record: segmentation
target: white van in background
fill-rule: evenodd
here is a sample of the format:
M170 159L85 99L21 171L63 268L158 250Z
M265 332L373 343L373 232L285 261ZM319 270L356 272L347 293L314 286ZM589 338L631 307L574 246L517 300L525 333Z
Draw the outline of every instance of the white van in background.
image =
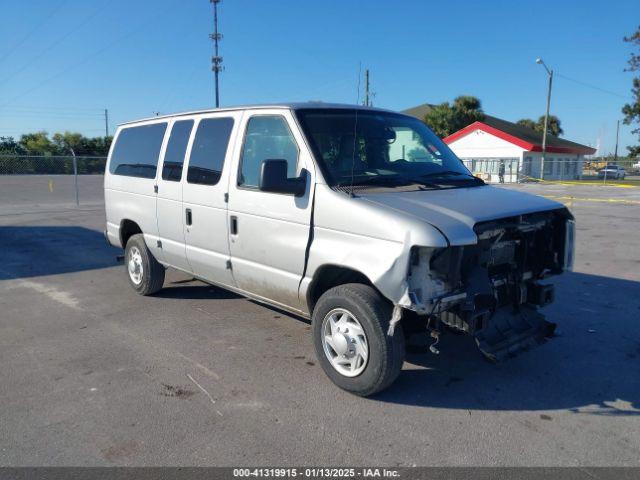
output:
M572 267L574 226L572 215L559 203L512 190L491 187L473 176L453 153L425 124L412 117L369 107L315 103L239 107L155 117L118 126L104 175L108 243L124 248L128 282L139 294L151 295L163 287L165 268L175 268L207 282L311 319L313 340L321 367L337 386L360 395L370 395L389 386L400 372L404 357L405 335L416 326L437 341L445 325L473 336L483 354L494 361L503 359L551 337L554 327L538 310L554 299L553 286L542 280Z

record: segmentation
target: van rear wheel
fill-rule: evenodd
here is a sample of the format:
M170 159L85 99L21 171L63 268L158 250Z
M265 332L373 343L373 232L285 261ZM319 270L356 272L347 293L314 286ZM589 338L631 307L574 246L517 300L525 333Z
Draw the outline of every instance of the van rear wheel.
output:
M390 386L400 373L405 356L405 341L402 329L399 324L392 335L387 334L392 313L391 305L372 287L364 284L345 284L330 289L321 296L314 309L312 317L312 325L313 337L317 358L327 376L339 387L360 396L369 396L381 391Z
M165 269L155 258L146 245L142 234L136 234L131 236L127 242L125 250L125 264L129 281L134 290L141 295L150 295L160 290L163 286L165 275Z

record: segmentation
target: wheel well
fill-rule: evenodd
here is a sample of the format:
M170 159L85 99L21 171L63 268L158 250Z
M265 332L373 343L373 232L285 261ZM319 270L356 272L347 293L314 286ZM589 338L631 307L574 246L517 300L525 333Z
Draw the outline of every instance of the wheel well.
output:
M370 280L365 275L358 271L346 267L334 265L326 265L318 269L309 287L307 295L309 311L312 312L319 298L328 290L337 286L349 283L359 283L369 285L375 288Z
M141 234L142 232L138 224L131 220L126 219L121 222L120 229L120 239L122 248L125 248L128 241L130 237L136 234Z

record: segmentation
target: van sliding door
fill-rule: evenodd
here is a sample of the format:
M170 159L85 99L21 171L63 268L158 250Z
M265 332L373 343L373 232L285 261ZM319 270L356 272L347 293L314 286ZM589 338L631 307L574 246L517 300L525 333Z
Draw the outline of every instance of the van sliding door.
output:
M192 271L186 256L183 207L183 186L182 179L187 176L183 172L183 165L194 123L193 119L173 121L170 134L164 153L164 159L157 180L157 195L156 212L159 237L162 244L162 251L164 263L181 270L188 272Z
M183 185L183 213L185 225L186 255L193 272L197 277L226 286L235 286L229 263L230 257L229 253L226 196L228 192L229 167L233 140L241 114L237 112L225 112L208 115L200 119L197 125L189 157L186 180Z

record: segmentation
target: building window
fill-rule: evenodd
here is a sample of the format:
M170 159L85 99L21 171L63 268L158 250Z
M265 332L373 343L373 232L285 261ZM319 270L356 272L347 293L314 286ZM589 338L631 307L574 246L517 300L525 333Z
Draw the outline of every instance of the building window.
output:
M544 169L543 171L545 175L551 175L553 172L554 163L554 159L552 158L546 158L544 164Z

